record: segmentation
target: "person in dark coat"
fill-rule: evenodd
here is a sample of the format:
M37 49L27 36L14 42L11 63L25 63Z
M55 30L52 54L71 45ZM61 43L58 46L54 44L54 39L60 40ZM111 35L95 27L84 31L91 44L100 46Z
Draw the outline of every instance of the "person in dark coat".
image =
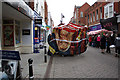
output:
M115 44L116 52L115 57L120 57L120 34L118 34L115 40Z
M107 46L106 52L108 53L111 53L110 48L111 43L111 39L109 35L108 34L106 38Z
M103 53L103 55L106 48L106 38L104 33L101 38L100 43L101 53Z

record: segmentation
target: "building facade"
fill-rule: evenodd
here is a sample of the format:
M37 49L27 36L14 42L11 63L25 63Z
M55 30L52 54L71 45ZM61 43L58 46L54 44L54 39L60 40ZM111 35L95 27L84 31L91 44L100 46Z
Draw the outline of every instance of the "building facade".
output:
M91 6L87 3L86 3L81 6L77 6L75 5L74 11L72 19L72 22L79 25L85 26L86 22L85 24L85 13L86 9L87 9Z
M98 30L102 28L100 23L100 19L105 19L109 18L114 17L115 12L116 13L119 13L119 7L118 9L119 5L119 2L96 2L86 10L86 25L89 26L90 30L91 31Z
M9 2L3 3L5 2L0 2L1 3L0 7L1 9L2 19L0 19L0 22L2 22L1 27L2 25L1 30L2 30L1 33L0 37L1 39L1 49L4 50L8 50L19 51L21 53L32 53L33 51L33 44L32 46L33 40L32 41L33 33L33 25L32 27L33 23L32 18L33 18L32 16L34 15L33 10L22 0L21 0L17 2L16 3L8 1Z
M89 26L91 31L97 30L101 29L100 20L101 19L105 18L104 17L103 13L104 15L104 5L108 4L105 2L96 2L86 10L86 25Z

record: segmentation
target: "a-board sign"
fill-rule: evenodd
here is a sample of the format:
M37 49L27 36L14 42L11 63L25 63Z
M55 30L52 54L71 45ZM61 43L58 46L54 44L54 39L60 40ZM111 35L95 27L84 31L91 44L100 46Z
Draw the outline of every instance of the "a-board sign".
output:
M0 59L4 59L15 60L22 60L20 58L19 51L10 51L4 50L0 50Z

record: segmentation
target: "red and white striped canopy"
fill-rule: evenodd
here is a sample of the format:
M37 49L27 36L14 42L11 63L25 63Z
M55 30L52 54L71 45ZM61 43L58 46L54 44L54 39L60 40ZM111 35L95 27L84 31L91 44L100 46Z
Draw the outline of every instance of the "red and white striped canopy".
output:
M59 26L54 28L56 28L68 31L69 32L75 32L81 29L87 28L86 27L75 24L71 23L70 23L66 25L63 25Z

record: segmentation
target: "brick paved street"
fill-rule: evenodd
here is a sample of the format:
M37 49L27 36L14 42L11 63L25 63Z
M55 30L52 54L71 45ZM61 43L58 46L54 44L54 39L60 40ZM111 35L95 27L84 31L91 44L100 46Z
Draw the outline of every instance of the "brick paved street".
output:
M100 49L91 47L88 47L88 49L84 54L77 56L79 55L72 56L74 57L66 56L68 57L54 56L53 59L51 71L49 75L50 78L118 78L118 58L114 57L114 53L112 50L112 54L107 54L109 53L102 54L100 53Z

